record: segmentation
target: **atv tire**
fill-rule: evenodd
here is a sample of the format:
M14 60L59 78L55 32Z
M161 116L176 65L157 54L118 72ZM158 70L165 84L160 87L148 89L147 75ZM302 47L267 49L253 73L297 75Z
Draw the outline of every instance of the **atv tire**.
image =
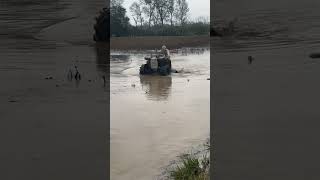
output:
M143 64L142 66L141 64L140 70L140 74L152 74L153 71L151 70L147 64Z
M140 74L145 74L145 65L141 65L140 70Z
M159 68L159 74L163 76L165 76L169 74L170 74L170 69L168 65L164 66L163 66Z

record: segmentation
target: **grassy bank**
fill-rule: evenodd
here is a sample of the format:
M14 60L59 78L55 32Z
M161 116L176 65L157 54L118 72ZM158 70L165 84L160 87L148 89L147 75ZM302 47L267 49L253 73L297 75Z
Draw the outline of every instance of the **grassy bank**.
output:
M181 158L182 163L175 168L175 169L171 171L170 175L171 179L176 180L209 180L210 178L209 174L210 164L209 158L206 156L202 157L201 159L193 156L192 155L188 155L186 156Z
M210 151L210 146L209 141L204 145L204 149L199 151L195 153L184 154L180 156L178 161L176 163L169 171L169 175L168 179L177 180L209 180L210 178L210 155L209 157Z
M165 44L169 49L187 47L202 47L209 46L210 44L210 37L208 36L147 36L145 37L112 37L110 41L111 45L110 44L110 49L117 50L150 49L157 49L161 48L161 46Z

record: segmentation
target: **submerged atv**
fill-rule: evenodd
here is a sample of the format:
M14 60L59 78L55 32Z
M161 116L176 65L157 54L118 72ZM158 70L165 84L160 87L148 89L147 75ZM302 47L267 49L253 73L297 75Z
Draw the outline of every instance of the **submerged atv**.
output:
M168 75L171 73L171 61L170 59L163 56L157 56L155 57L145 57L145 60L147 60L147 63L142 65L141 64L140 70L140 74L144 75L149 74L153 74Z

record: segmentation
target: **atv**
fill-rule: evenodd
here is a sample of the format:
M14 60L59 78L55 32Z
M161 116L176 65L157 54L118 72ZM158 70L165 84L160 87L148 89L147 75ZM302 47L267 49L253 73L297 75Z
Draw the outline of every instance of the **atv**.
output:
M158 55L154 57L145 57L145 61L146 59L148 63L141 65L140 70L140 74L144 75L149 74L159 74L165 76L165 75L169 75L171 72L171 62L170 58Z

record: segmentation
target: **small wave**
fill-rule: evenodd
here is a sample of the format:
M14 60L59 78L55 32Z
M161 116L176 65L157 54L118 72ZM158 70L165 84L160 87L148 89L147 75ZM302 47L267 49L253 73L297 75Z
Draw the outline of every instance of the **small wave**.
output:
M319 43L320 39L320 23L318 20L320 17L320 13L315 12L313 9L301 9L296 11L280 10L273 10L253 11L242 15L230 22L225 21L221 19L216 21L216 26L226 27L226 24L233 24L229 25L232 29L222 38L218 39L214 39L213 44L214 50L217 52L224 51L246 51L250 50L273 49L304 46L307 45L313 45Z

